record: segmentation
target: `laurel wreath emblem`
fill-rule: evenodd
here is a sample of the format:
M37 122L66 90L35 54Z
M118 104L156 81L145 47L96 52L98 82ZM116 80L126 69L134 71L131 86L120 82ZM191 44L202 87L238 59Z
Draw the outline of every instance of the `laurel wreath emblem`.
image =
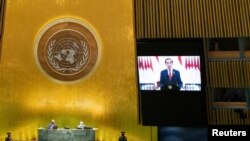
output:
M74 42L73 41L73 46L74 46L79 49L82 48L83 51L82 55L83 53L83 55L81 59L75 66L76 67L66 68L64 67L60 67L60 66L53 55L53 49L55 45L56 41L57 40L54 40L50 42L47 53L47 57L50 64L54 69L60 72L70 71L71 72L76 72L83 68L83 67L87 62L89 58L89 52L87 44L85 42L81 41L80 42L81 45L79 46Z

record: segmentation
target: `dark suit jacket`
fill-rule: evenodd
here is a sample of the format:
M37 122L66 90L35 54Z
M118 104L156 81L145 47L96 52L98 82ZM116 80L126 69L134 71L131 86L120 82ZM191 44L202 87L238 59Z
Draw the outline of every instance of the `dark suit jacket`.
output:
M172 74L172 78L173 79L169 80L168 71L166 68L165 70L161 71L160 78L160 85L161 89L165 86L170 85L174 85L178 87L179 89L181 88L183 83L182 82L180 75L180 72L177 70L173 69Z
M6 136L5 141L13 141L11 137L7 137Z
M118 141L127 141L127 140L126 136L120 136Z

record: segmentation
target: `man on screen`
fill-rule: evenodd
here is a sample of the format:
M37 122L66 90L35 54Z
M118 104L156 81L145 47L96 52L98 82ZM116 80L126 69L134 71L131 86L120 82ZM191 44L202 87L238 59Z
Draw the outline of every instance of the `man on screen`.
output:
M167 58L165 61L165 65L167 66L167 69L161 71L160 78L160 84L161 90L180 90L183 84L180 76L180 72L178 70L174 69L173 68L173 60L171 58Z

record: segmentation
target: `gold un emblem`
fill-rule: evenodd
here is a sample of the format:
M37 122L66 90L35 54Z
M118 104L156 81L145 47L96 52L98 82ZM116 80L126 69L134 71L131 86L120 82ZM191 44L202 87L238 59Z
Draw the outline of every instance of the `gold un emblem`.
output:
M36 40L35 50L36 62L44 72L53 78L57 80L64 81L73 81L78 80L86 76L95 69L97 65L100 58L100 53L99 49L100 44L99 37L93 28L89 25L81 21L76 19L64 18L65 19L60 19L46 25L39 34Z

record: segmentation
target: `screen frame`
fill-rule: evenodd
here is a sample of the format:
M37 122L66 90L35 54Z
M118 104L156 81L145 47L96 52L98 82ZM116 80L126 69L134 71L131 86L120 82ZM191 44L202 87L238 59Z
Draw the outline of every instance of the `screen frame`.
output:
M136 59L137 80L138 98L139 116L139 120L142 125L153 126L179 126L198 127L207 125L207 119L206 96L206 88L205 84L206 80L204 47L202 38L194 38L184 39L181 38L177 39L137 39L136 44ZM158 56L199 56L200 58L201 91L156 91L140 90L139 79L138 56ZM194 114L186 118L175 118L189 113ZM163 111L161 107L167 107L170 106L176 106L175 110L169 108ZM167 116L172 112L173 114L172 119ZM181 105L176 105L173 101L181 103ZM184 111L182 114L176 111ZM157 116L152 118L152 115Z

